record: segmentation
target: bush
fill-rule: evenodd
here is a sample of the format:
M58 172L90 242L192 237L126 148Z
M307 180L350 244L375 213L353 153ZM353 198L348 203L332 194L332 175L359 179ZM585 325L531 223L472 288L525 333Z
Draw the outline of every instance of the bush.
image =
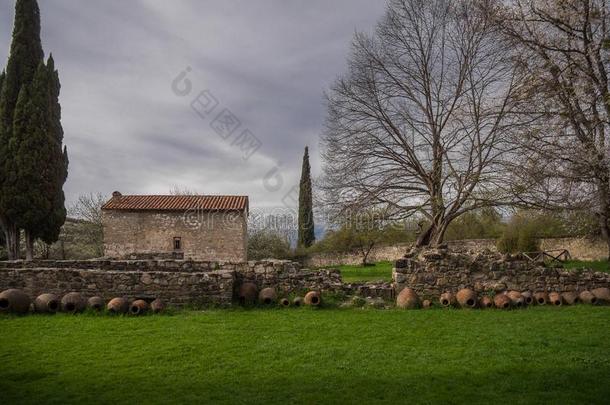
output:
M416 238L415 228L417 229L416 223L398 222L390 222L392 223L377 225L366 229L362 229L349 225L343 224L337 229L333 229L327 230L323 238L319 240L307 250L310 253L321 253L350 252L358 249L358 244L363 241L374 241L378 245L393 245L413 242Z
M248 244L247 248L249 260L259 260L272 258L275 259L287 259L292 258L292 255L290 245L286 238L276 232L269 230L260 230L250 234L248 240Z
M505 228L506 224L502 222L502 215L495 209L491 207L465 213L453 221L449 226L445 235L445 240L481 239L494 239L501 236Z
M537 231L539 230L537 221L531 219L517 214L511 218L497 244L498 250L503 253L509 253L530 252L540 250Z
M314 244L308 251L309 253L322 252L358 252L362 259L362 265L369 265L368 258L372 250L377 246L394 244L415 241L415 234L413 224L400 221L386 221L382 212L367 211L354 214L349 214L337 220L337 228L327 231L323 239Z

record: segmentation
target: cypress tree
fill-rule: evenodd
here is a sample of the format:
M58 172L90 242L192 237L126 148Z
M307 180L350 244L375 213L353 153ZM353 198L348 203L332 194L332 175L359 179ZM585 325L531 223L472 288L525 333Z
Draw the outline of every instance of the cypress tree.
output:
M39 226L39 232L37 236L47 243L52 243L58 240L61 227L64 223L66 218L65 199L63 187L68 175L68 161L67 148L63 145L63 129L61 123L61 107L59 102L60 86L59 76L54 64L52 55L48 59L47 66L48 88L48 106L47 123L49 148L47 157L51 166L48 171L49 178L47 180L48 187L46 196L48 197L50 206L50 211L43 222Z
M10 214L15 220L17 226L25 230L26 242L26 257L30 261L33 257L33 244L35 239L40 238L47 243L55 242L66 217L63 188L67 175L67 151L62 148L63 132L60 121L59 90L59 79L51 57L47 66L40 64L31 85L23 85L16 105L13 126L13 136L9 142L9 150L14 157L16 164L16 176L8 180L4 186L9 196L7 200L11 208Z
M32 82L36 71L43 58L43 52L40 37L40 11L36 0L17 0L15 8L15 19L10 53L0 94L0 224L5 232L7 248L9 259L17 259L19 255L19 238L20 231L15 219L11 212L15 209L10 204L10 188L16 179L17 171L14 156L9 152L10 147L9 142L13 135L13 127L14 115L19 95L23 86Z
M13 122L14 111L21 88L24 84L32 82L36 71L44 56L40 36L40 11L36 0L17 0L15 8L15 16L12 40L0 102L0 117L2 126L6 134L10 134Z
M312 190L310 168L308 151L308 147L305 147L303 159L299 193L298 232L298 247L308 248L315 242L314 224L312 198Z
M40 12L36 0L17 0L12 43L8 62L0 91L0 223L6 235L9 258L18 258L20 229L25 229L27 254L30 260L33 254L33 242L35 238L40 238L49 243L57 240L60 228L65 220L64 194L62 189L67 176L67 151L62 149L63 133L60 122L59 81L52 56L45 67L40 36Z
M0 212L0 245L6 246L5 231L4 233L5 225L5 221L4 217ZM5 77L5 71L3 70L0 74L0 96L2 93L3 84ZM0 163L0 171L4 170L1 164L1 160ZM1 129L0 127L0 131L1 133Z
M6 200L11 208L9 214L14 220L18 227L25 230L27 259L31 260L33 256L33 240L40 235L40 229L53 209L48 193L53 189L53 179L52 144L48 126L49 104L49 76L46 66L41 63L31 84L24 85L19 95L14 114L13 135L9 141L9 150L13 156L16 164L16 176L10 178L5 182Z

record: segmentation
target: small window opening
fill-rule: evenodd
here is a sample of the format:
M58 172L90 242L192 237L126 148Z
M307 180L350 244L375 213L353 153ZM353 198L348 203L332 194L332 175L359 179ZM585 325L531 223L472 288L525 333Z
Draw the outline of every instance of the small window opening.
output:
M174 250L180 251L178 250L182 250L181 238L179 237L174 237L174 238L173 242Z

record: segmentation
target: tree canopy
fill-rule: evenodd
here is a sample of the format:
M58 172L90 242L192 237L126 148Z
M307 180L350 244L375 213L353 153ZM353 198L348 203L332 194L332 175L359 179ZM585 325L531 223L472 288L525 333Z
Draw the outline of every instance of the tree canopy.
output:
M48 243L56 241L66 217L63 189L67 176L67 151L63 144L63 134L59 101L60 83L52 56L45 65L40 35L40 12L36 0L17 0L15 8L15 19L11 49L5 72L1 76L0 89L0 224L5 235L9 259L18 259L21 229L25 231L27 259L33 257L33 242L37 237Z
M424 220L426 227L417 241L418 245L440 244L451 222L466 212L506 202L510 197L501 185L506 179L502 174L502 154L508 150L507 133L512 130L509 112L512 107L511 98L514 88L514 69L509 60L511 51L503 47L497 32L486 14L472 1L426 0L391 0L386 14L372 36L360 33L355 36L346 74L337 80L328 94L327 128L323 137L324 176L322 185L327 207L336 212L369 208L382 209L390 218L399 219L417 216Z

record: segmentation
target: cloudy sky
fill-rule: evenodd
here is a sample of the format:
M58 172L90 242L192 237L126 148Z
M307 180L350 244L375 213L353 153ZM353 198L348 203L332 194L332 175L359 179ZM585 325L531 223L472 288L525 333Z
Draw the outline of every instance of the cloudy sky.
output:
M207 194L249 194L252 207L280 206L294 201L293 187L298 183L303 147L309 144L314 177L320 174L319 138L325 115L323 93L337 76L345 71L350 42L356 30L370 32L384 12L385 2L381 0L258 0L254 1L136 0L40 0L44 51L53 53L62 83L61 99L66 143L70 153L70 171L65 190L69 202L82 193L120 191L126 194L167 193L173 187L185 188ZM13 20L14 0L0 0L0 59L5 63L9 50Z

